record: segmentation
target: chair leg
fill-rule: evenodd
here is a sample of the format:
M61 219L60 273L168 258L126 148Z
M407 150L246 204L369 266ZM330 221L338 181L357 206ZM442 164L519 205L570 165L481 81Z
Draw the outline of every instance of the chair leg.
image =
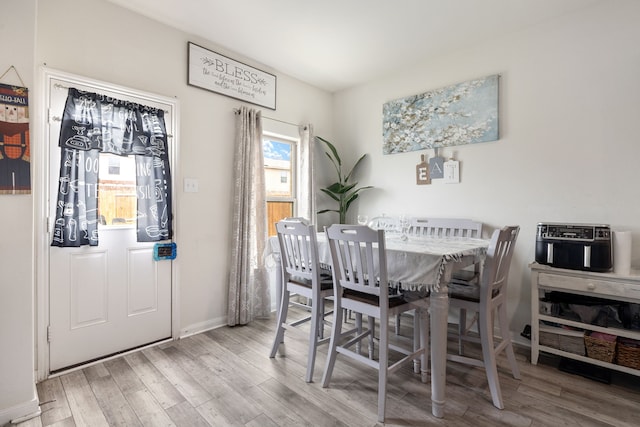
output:
M323 326L323 320L324 306L322 303L322 297L318 302L312 304L311 315L309 340L309 344L307 368L305 380L308 383L312 382L314 368L317 350L319 336L321 333L320 331Z
M334 321L332 327L332 331L330 339L328 353L322 381L322 387L324 388L328 387L337 356L337 352L336 348L340 340L341 333L342 335L343 310L334 307Z
M485 308L481 307L479 315L478 329L480 333L481 342L484 365L491 394L494 406L500 409L504 409L497 369L496 357L493 337L492 322L492 313L487 313Z
M400 335L401 325L401 314L397 314L395 320L395 333L396 335Z
M287 318L289 302L290 292L285 289L282 294L282 299L277 319L277 329L272 348L270 355L270 358L274 358L276 354L280 344L284 342L284 334L285 330L282 323L285 323Z
M345 323L348 323L348 319L349 321L352 317L352 313L350 310L344 309L343 310L343 318Z
M369 343L368 347L369 359L374 359L375 347L374 341L375 337L375 318L369 315L368 320L368 324L370 333L369 338Z
M382 321L380 323L379 363L378 400L378 421L384 423L385 419L386 405L386 394L388 370L388 363L389 329L388 318L386 322Z
M420 345L423 350L421 357L420 366L421 380L424 384L428 382L429 366L430 344L430 338L429 334L430 322L429 313L427 309L420 309L415 311L418 313L419 323L418 327L420 332Z
M359 313L355 313L355 321L357 334L363 333L362 332L362 314ZM361 341L358 341L355 345L355 349L356 353L360 354L361 352Z
M507 340L505 350L507 358L511 367L513 377L516 379L521 379L520 373L517 362L515 356L512 343L509 334L507 313L506 308L506 304L502 303L498 308L498 318L501 336L503 340Z
M324 337L324 331L325 303L325 299L320 297L319 301L320 311L319 313L320 317L320 321L318 325L318 336L317 334L318 339L323 339Z
M422 332L421 329L422 325L421 318L421 310L416 309L414 313L413 324L413 348L414 352L418 350L423 344L421 341ZM424 362L422 357L419 359L417 358L413 360L414 368L414 373L420 373L422 363Z
M467 328L466 309L461 308L459 311L458 337L458 354L462 356L464 355L464 346L465 336L467 333Z

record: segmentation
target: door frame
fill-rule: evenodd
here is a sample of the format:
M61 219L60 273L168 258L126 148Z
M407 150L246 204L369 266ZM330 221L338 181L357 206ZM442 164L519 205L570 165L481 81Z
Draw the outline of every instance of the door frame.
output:
M173 191L172 206L173 217L177 218L176 211L178 195L177 187L179 142L179 102L177 98L159 95L42 66L36 84L36 107L34 111L35 126L34 139L36 143L32 145L32 159L34 202L34 266L36 274L35 288L35 340L36 348L35 361L36 381L42 381L50 376L48 335L49 317L49 248L51 239L50 232L53 219L49 217L50 182L50 148L46 143L49 123L57 118L50 115L48 107L50 100L49 88L53 80L60 80L72 85L81 85L94 87L96 92L106 91L120 93L124 96L134 96L154 102L167 104L171 110L171 133L168 137L169 141L169 159L171 167L171 183ZM171 317L171 335L173 340L178 339L180 328L178 265L178 259L163 262L172 262ZM173 229L173 241L177 243L178 225L174 220ZM92 363L88 363L74 369L80 369Z

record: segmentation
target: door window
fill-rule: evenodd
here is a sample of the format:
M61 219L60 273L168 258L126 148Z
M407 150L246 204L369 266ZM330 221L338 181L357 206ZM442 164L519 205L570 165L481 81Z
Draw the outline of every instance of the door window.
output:
M100 162L99 178L98 182L99 212L99 226L134 226L136 218L136 191L135 160L133 156L124 157L106 153L101 153L99 158Z

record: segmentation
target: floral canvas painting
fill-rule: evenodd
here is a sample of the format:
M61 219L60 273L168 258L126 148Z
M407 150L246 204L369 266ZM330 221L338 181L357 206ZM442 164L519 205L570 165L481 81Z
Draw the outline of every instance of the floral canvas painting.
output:
M484 78L468 81L421 94L387 102L383 107L383 154L390 154L498 140L498 74Z

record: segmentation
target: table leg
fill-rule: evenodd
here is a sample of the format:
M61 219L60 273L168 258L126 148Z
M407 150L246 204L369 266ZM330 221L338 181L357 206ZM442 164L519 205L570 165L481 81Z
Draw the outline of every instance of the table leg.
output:
M436 417L440 418L444 417L446 370L447 340L447 327L449 302L447 289L444 285L439 291L431 293L430 299L431 309L431 373L432 395L432 414ZM442 283L448 283L444 277Z

